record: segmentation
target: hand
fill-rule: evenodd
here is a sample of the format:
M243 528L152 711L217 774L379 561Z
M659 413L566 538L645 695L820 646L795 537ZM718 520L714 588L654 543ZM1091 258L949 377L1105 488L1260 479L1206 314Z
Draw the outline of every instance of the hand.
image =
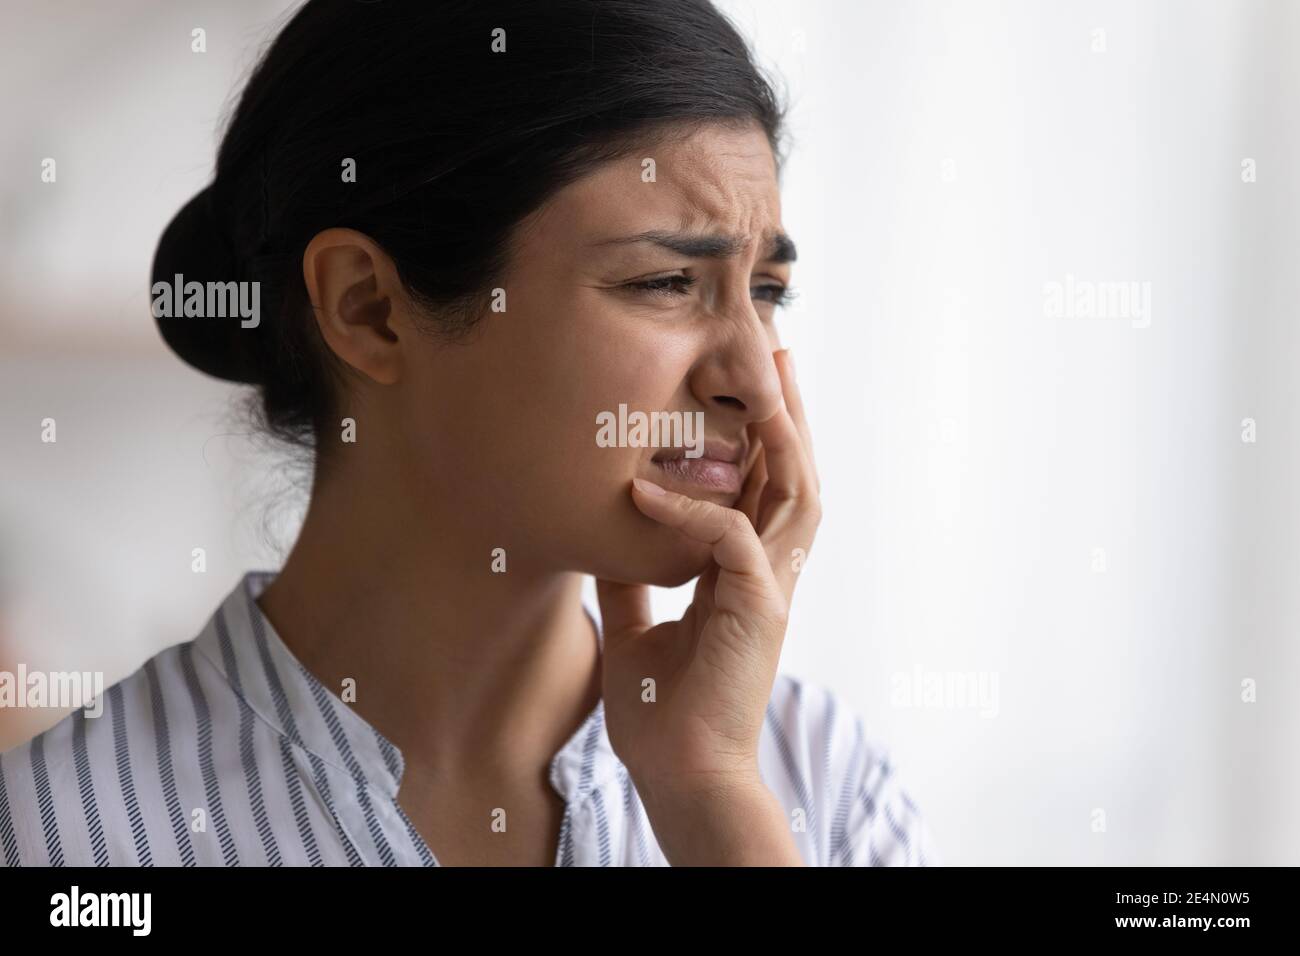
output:
M603 689L609 738L646 802L698 807L712 795L729 800L737 793L752 794L759 783L758 743L776 674L798 570L811 546L820 518L819 482L813 462L811 440L788 352L775 353L784 396L783 406L767 421L750 425L761 446L735 509L677 494L635 479L632 500L645 515L711 547L713 561L697 582L692 603L680 620L652 625L648 586L597 581L604 639ZM643 701L643 680L655 680L655 702Z

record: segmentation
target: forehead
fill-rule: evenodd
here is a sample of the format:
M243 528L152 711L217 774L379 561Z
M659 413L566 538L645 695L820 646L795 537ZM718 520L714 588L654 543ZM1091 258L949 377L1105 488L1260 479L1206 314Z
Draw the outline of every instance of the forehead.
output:
M638 150L603 165L558 192L540 213L533 231L536 241L571 245L653 229L682 230L713 228L759 241L763 235L780 228L780 201L775 162L767 137L758 126L743 129L711 126ZM647 160L653 161L653 181Z

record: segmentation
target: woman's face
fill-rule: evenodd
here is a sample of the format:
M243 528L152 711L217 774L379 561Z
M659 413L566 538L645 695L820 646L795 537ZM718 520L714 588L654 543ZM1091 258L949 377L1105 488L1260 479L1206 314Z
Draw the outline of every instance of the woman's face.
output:
M409 366L403 422L414 494L425 495L440 522L448 517L484 549L505 548L509 571L575 570L614 580L676 586L702 572L709 550L642 516L630 498L631 479L638 476L685 494L733 507L757 449L747 426L775 414L782 399L772 352L779 347L774 300L788 283L793 247L781 245L780 201L773 154L762 131L710 126L677 141L608 164L561 191L517 230L513 266L504 283L505 311L486 313L470 340L460 345L429 344ZM676 413L680 428L660 427L657 447L633 447L636 413ZM663 241L635 237L656 233Z

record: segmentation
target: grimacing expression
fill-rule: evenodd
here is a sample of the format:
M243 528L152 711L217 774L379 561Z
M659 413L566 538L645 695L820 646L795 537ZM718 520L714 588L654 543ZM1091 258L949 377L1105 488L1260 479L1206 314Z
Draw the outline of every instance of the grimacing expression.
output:
M710 125L608 164L561 190L516 230L504 312L487 312L468 344L429 350L429 362L416 362L407 427L415 430L417 494L426 495L440 522L448 518L486 549L505 547L511 571L575 570L614 580L676 587L707 567L708 549L643 516L630 499L631 478L641 477L686 494L733 507L739 491L700 485L655 462L666 450L653 447L599 447L597 414L627 410L702 412L709 455L735 456L742 480L758 449L748 426L773 416L781 405L781 385L771 352L780 348L775 321L779 292L789 283L790 265L774 237L782 233L775 157L761 128ZM735 249L671 247L654 239L632 239L647 232L670 237L733 237ZM642 179L645 158L654 159L655 181Z

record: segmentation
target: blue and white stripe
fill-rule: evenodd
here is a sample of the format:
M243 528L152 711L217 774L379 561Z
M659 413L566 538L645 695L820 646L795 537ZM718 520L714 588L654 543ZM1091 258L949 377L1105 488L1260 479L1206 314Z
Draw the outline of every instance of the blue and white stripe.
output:
M89 719L79 710L27 743L0 755L0 866L435 866L439 863L397 802L405 762L400 751L305 669L274 632L254 600L274 574L252 571L229 593L197 639L167 648L107 691L103 717ZM780 674L766 709L758 762L765 781L790 816L794 838L807 864L822 866L936 865L939 861L926 824L898 780L888 755L866 737L863 721L818 686ZM565 803L555 863L561 866L667 866L630 774L609 745L602 700L553 758L548 779Z

